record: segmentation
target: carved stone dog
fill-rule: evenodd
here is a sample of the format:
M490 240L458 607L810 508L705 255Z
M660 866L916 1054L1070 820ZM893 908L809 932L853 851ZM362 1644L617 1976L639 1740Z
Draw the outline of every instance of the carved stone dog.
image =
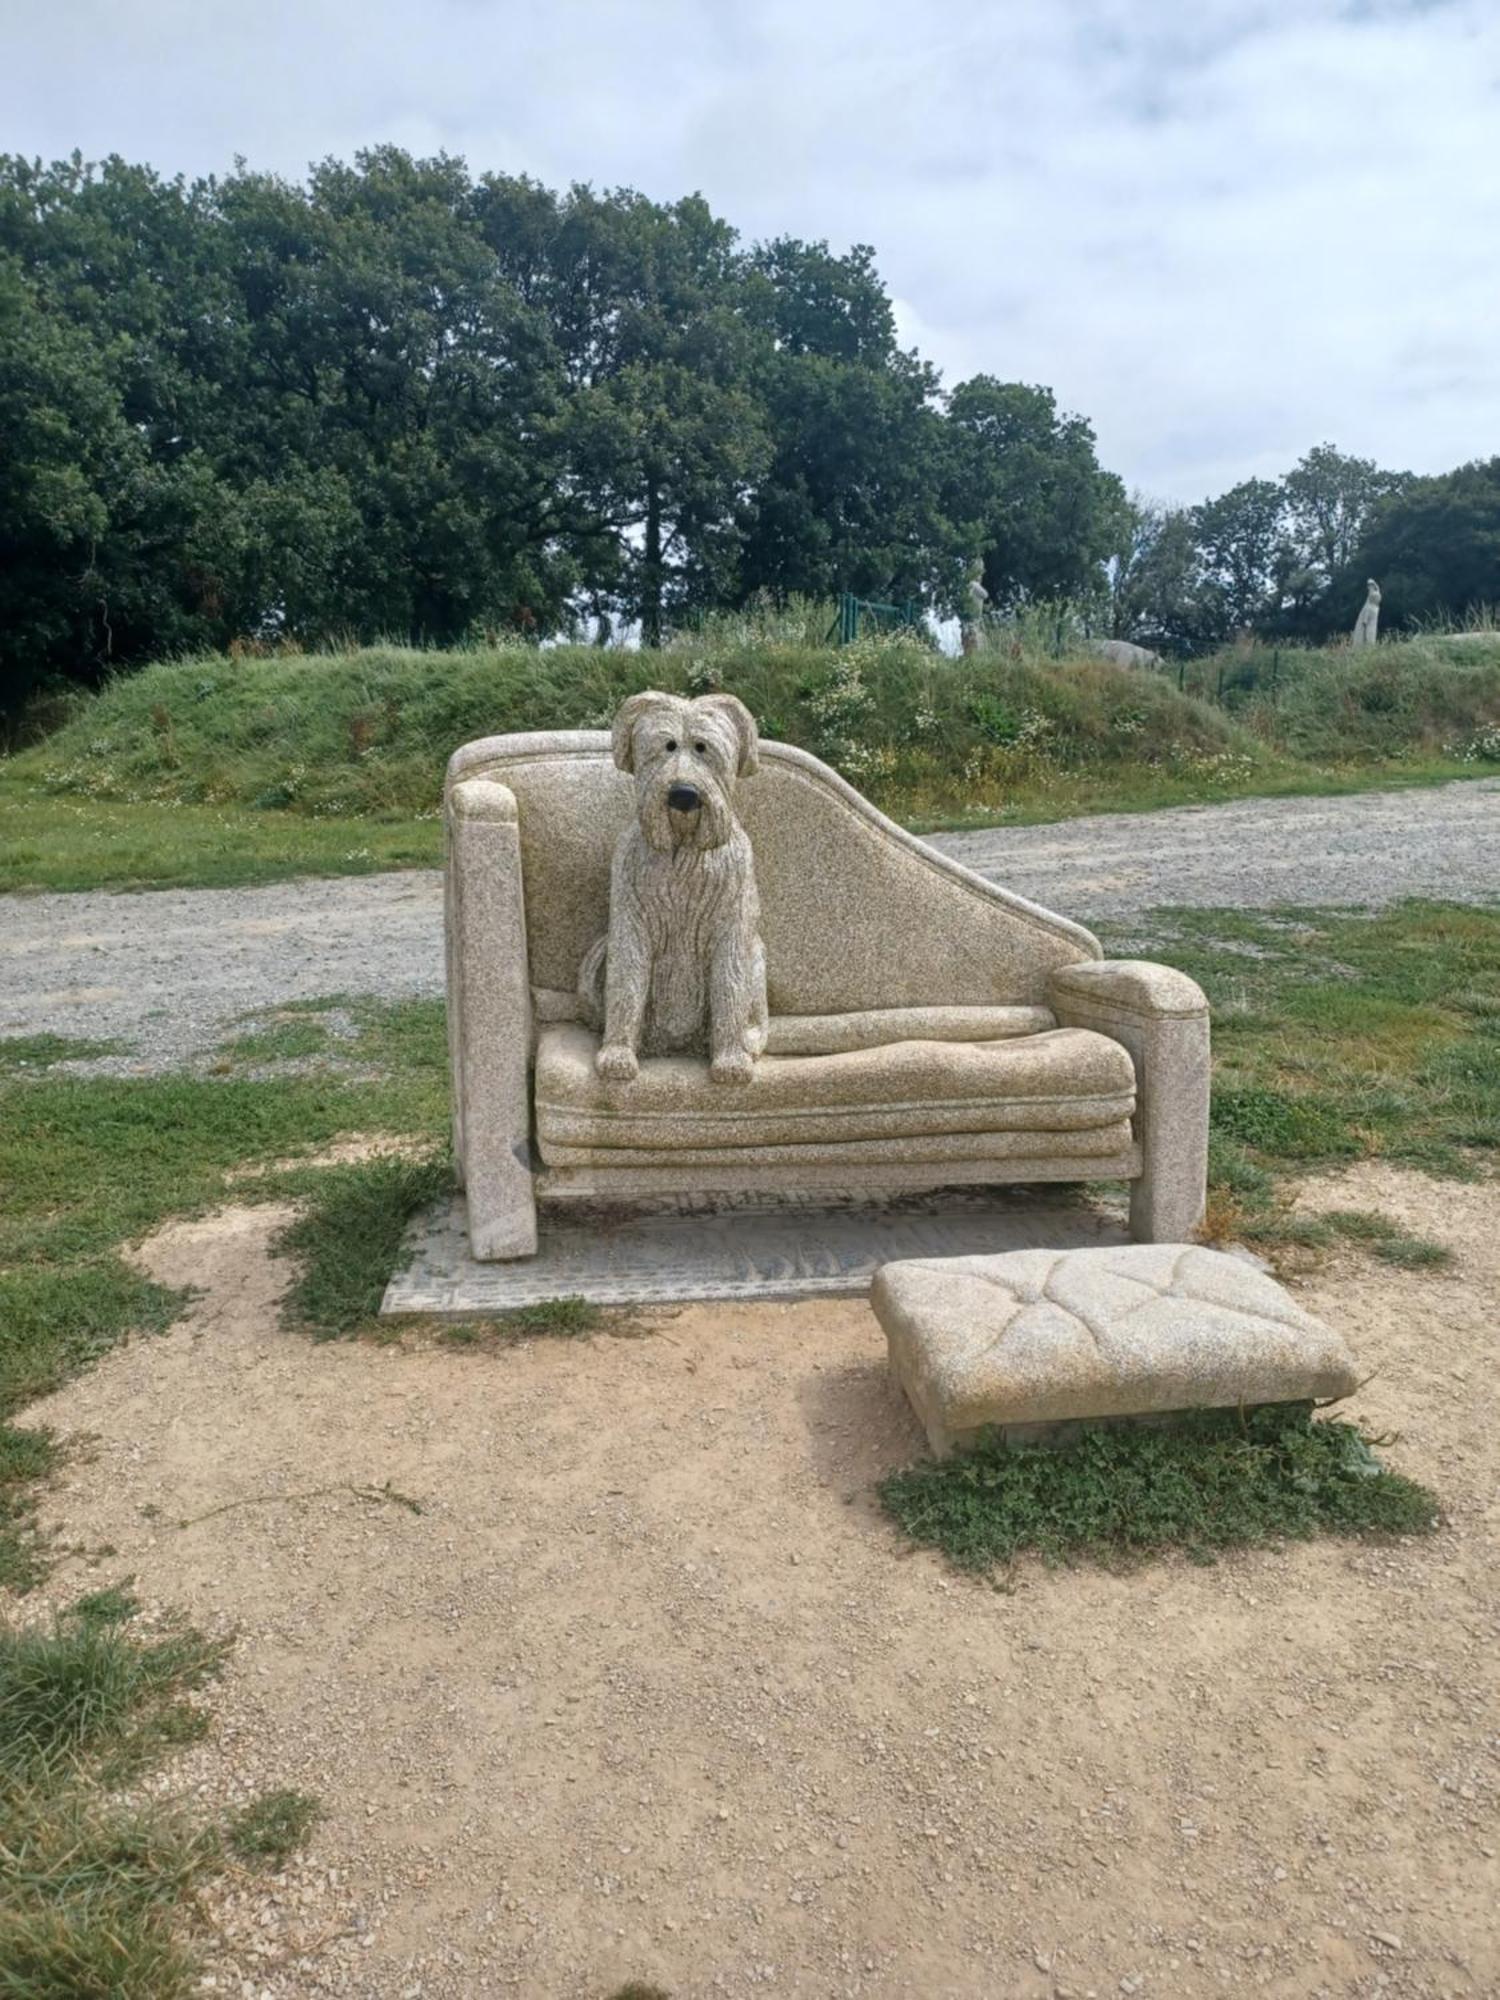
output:
M758 933L759 909L750 842L732 809L736 781L756 770L758 738L755 722L740 700L723 693L691 699L648 690L624 701L612 724L614 762L636 780L636 818L621 835L613 856L608 932L585 955L578 980L585 1021L603 1034L595 1065L601 1078L625 1082L637 1076L640 1055L708 1054L715 1082L746 1084L767 1037L765 951Z

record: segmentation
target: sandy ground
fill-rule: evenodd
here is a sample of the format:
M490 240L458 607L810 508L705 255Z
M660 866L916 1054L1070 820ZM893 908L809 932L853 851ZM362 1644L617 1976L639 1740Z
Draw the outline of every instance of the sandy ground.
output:
M203 1292L175 1332L131 1344L27 1416L93 1440L56 1483L47 1512L75 1554L47 1588L54 1601L131 1574L148 1601L239 1632L207 1741L182 1755L165 1782L210 1804L288 1783L320 1794L328 1815L289 1874L212 1891L213 1991L231 1996L600 2000L634 1978L676 1995L955 1996L1500 1994L1496 1323L1500 1323L1500 1191L1369 1168L1311 1188L1309 1205L1374 1205L1461 1250L1453 1275L1406 1274L1345 1255L1298 1289L1348 1332L1374 1376L1354 1405L1369 1427L1399 1432L1389 1459L1440 1489L1450 1521L1435 1539L1390 1546L1326 1543L1120 1574L1025 1565L996 1587L907 1551L872 1499L875 1480L919 1451L917 1430L886 1382L879 1330L862 1302L686 1310L643 1337L535 1343L497 1353L312 1344L276 1329L275 1303L288 1272L265 1249L281 1211L248 1208L166 1230L142 1252L150 1270ZM359 1496L387 1483L419 1505Z
M44 1033L124 1041L122 1054L85 1065L90 1072L127 1074L166 1069L212 1050L236 1018L283 1003L351 992L399 1000L443 991L441 877L432 870L361 877L301 880L257 888L0 896L0 1037ZM1500 883L1500 777L1423 788L1374 791L1340 797L1255 799L1217 806L1086 817L1051 825L932 836L932 844L1012 889L1086 923L1114 919L1162 904L1264 907L1283 903L1368 905L1415 894L1493 903Z

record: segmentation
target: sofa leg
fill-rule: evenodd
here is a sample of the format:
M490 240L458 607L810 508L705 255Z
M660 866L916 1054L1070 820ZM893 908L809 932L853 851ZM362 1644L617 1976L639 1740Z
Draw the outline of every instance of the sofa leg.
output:
M1205 1192L1202 1178L1180 1173L1160 1174L1148 1170L1130 1184L1129 1226L1132 1239L1142 1243L1176 1243L1190 1240L1204 1216Z
M469 1189L467 1204L470 1244L473 1256L480 1261L498 1261L533 1256L537 1249L536 1207L529 1175L509 1177L504 1188Z

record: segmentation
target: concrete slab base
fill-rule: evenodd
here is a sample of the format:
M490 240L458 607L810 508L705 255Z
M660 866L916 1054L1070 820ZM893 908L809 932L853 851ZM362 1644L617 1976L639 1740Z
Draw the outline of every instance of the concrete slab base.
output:
M801 1196L700 1196L631 1204L542 1206L537 1255L511 1263L479 1263L469 1253L462 1197L455 1197L420 1219L408 1240L407 1257L386 1288L381 1314L421 1314L447 1319L480 1318L571 1295L605 1306L718 1300L750 1302L864 1294L878 1265L903 1258L984 1254L1031 1247L1075 1248L1128 1241L1123 1204L1062 1197L1053 1189L955 1189L878 1200L834 1190Z

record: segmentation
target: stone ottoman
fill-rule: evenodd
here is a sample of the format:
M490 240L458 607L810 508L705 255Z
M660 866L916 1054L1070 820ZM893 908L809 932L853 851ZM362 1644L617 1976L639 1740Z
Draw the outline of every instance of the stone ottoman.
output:
M890 1363L939 1457L972 1445L992 1427L1011 1442L1062 1441L1060 1426L1095 1419L1141 1417L1202 1408L1332 1399L1350 1394L1359 1382L1353 1357L1340 1335L1300 1309L1276 1279L1239 1257L1197 1246L1165 1244L898 1261L882 1266L872 1284L872 1305L888 1339Z

